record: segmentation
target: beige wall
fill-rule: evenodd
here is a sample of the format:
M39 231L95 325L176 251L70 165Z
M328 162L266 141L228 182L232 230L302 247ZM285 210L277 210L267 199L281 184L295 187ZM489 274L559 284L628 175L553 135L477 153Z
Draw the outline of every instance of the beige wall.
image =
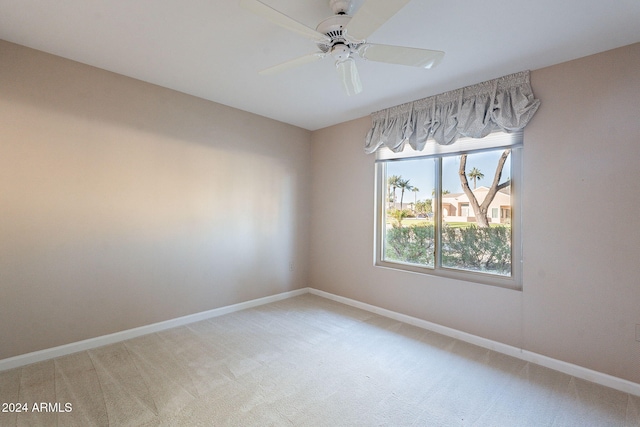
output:
M310 132L244 112L46 54L0 41L0 359L307 286L308 224L311 152Z
M314 132L310 285L316 288L437 323L636 382L640 382L640 342L635 341L635 325L640 323L640 196L637 190L640 178L640 43L627 47L535 71L531 75L533 91L543 104L525 132L523 207L524 290L518 291L381 268L373 266L374 157L363 154L364 137L370 125L368 117ZM615 214L603 210L608 206L619 206ZM575 216L576 208L589 214Z

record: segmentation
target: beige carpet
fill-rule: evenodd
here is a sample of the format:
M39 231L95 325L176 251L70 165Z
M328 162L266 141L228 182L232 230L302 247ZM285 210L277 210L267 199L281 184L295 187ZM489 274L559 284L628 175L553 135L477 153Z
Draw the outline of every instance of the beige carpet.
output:
M0 413L0 426L271 426L640 426L640 398L580 380L551 370L312 295L305 295L115 344L0 373L0 402L28 403L29 413ZM59 411L71 403L71 412L32 412L32 405L41 402L59 404Z

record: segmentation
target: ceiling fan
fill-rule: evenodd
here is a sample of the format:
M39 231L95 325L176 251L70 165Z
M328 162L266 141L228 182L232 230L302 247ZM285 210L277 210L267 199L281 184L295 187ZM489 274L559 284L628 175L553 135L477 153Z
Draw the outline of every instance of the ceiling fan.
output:
M260 74L272 74L305 64L317 61L330 55L335 60L336 67L347 94L354 95L362 92L362 86L354 58L358 57L373 61L417 67L428 69L436 65L444 57L444 52L424 49L368 43L366 39L411 0L366 0L354 15L350 17L351 0L328 0L334 15L321 21L315 30L276 10L259 0L240 0L242 6L284 28L316 42L319 51L306 55L260 71Z

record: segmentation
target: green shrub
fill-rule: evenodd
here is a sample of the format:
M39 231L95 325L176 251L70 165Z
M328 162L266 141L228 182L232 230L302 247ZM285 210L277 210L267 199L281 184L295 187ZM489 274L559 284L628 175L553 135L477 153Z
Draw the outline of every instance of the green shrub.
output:
M482 228L472 225L464 228L444 226L442 236L442 262L443 266L479 271L485 271L500 274L509 274L511 270L511 227L499 226Z
M465 227L452 227L445 225L442 232L442 265L446 267L508 275L511 270L511 227L500 226L480 228L473 224ZM433 224L425 225L413 225L409 227L403 227L395 225L386 231L385 260L394 261L423 265L430 267L434 266L434 228Z
M430 266L434 265L434 225L413 225L409 227L399 227L395 226L387 230L386 234L385 259L388 260L419 264Z

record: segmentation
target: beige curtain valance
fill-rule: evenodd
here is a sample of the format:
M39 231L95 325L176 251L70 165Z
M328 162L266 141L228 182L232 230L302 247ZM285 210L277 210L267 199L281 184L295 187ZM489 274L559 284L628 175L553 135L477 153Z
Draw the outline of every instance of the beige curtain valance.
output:
M540 101L534 98L530 83L530 71L523 71L496 79L385 109L372 114L373 125L366 138L365 145L365 153L372 153L384 146L395 152L401 151L407 141L413 149L421 151L429 138L433 138L438 144L447 145L454 143L459 137L483 138L493 131L500 129L506 132L513 132L523 129L538 109Z

